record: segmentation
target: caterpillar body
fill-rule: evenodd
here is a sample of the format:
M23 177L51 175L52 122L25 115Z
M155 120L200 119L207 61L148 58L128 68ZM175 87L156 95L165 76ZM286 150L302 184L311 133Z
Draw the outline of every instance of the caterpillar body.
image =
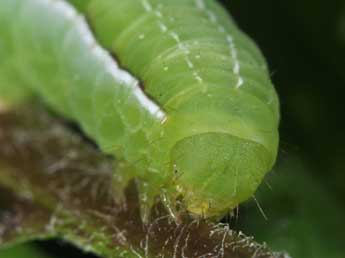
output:
M62 115L79 123L83 130L107 153L112 154L131 165L133 169L125 169L116 176L125 185L130 178L136 177L142 202L143 218L159 194L173 214L177 206L198 216L218 217L250 197L275 162L278 143L279 103L277 95L270 81L265 60L255 44L239 30L228 14L215 0L93 0L86 1L40 0L1 0L0 5L0 97L4 100L20 101L25 96L38 96ZM178 206L176 200L182 200ZM113 56L120 62L120 67Z

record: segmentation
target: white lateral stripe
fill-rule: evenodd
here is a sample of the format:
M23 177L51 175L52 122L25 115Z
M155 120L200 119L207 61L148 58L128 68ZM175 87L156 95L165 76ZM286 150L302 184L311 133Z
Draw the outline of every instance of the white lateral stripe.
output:
M54 5L55 10L62 14L66 17L70 19L74 18L78 15L75 9L73 8L66 8L66 3L62 1L51 0L51 1Z
M150 3L146 0L143 0L143 5L146 11L148 12L152 11L152 7Z
M189 56L190 55L190 51L189 50L181 41L179 36L175 31L171 31L169 34L176 42L178 45L179 49L181 49L185 54L185 60L188 67L193 72L192 74L199 84L203 82L203 80L196 69ZM168 29L167 25L163 22L163 16L160 10L159 9L161 6L161 4L159 5L157 10L154 10L154 9L149 0L142 0L142 4L144 9L147 13L153 12L154 14L158 19L158 25L162 33L167 33ZM163 70L167 71L166 69Z
M203 0L196 0L196 4L199 9L206 9L205 4Z
M233 72L238 78L237 82L235 87L238 88L244 83L244 80L240 72L240 63L238 57L238 52L235 45L233 38L229 33L227 33L225 29L219 22L216 15L210 10L208 10L205 4L204 0L195 0L196 7L202 11L206 12L207 16L209 17L210 21L218 26L218 30L223 33L226 34L226 40L228 43L230 51L230 54L234 61Z
M112 57L107 50L103 48L98 44L96 39L90 29L84 17L78 13L72 5L68 3L63 0L37 0L41 4L49 4L64 17L71 20L75 19L76 21L75 26L80 35L82 39L90 49L90 51L104 66L105 70L111 74L115 81L119 81L123 82L124 87L128 87L129 89L143 108L153 115L155 117L163 123L167 117L165 113L159 106L146 96L146 95L139 85L139 81L129 73L122 69L120 69L116 61Z

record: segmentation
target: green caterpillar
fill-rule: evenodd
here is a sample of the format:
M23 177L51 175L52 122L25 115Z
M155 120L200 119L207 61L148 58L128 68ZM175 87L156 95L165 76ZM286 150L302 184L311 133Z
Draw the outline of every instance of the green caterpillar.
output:
M73 1L75 5L62 0L0 0L0 96L3 101L20 101L27 96L39 96L52 108L67 118L76 121L104 152L114 155L132 166L131 173L125 168L115 177L125 186L129 179L136 178L142 202L143 218L159 194L173 215L177 208L198 216L219 217L235 207L241 202L251 197L265 175L275 162L278 143L279 103L277 95L270 81L265 60L253 42L239 30L226 12L215 0L97 0ZM110 54L115 55L122 66L120 67Z

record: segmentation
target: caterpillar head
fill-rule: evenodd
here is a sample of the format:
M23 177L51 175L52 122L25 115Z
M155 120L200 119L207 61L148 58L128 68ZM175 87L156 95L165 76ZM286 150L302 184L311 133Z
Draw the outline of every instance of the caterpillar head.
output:
M176 143L171 152L171 160L175 175L175 187L183 199L184 205L189 212L198 216L209 217L218 217L223 215L230 210L234 208L241 202L252 196L270 166L267 161L267 150L260 144L225 133L202 133L182 139Z
M171 184L174 192L172 198L182 197L182 203L188 212L197 216L218 218L252 196L265 175L271 168L276 158L278 140L277 121L272 118L272 111L260 101L247 95L242 92L214 86L205 93L195 93L192 97L187 98L176 104L178 107L165 124L165 139L169 142L167 150L170 166L169 170L174 177Z

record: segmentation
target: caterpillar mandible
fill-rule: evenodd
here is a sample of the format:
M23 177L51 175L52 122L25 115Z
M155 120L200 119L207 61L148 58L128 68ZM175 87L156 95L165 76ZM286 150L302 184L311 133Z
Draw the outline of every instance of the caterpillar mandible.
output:
M194 215L209 218L221 216L241 202L251 197L266 173L270 170L276 159L278 142L279 106L278 98L270 80L266 63L261 53L253 42L239 30L227 12L215 0L90 0L69 2L61 0L1 0L0 5L0 95L3 100L10 99L18 101L25 96L39 96L51 107L64 116L77 122L105 153L114 155L132 166L131 172L124 168L122 173L115 175L125 185L129 179L138 178L137 182L142 204L142 215L145 219L156 197L160 195L172 213L178 207Z

